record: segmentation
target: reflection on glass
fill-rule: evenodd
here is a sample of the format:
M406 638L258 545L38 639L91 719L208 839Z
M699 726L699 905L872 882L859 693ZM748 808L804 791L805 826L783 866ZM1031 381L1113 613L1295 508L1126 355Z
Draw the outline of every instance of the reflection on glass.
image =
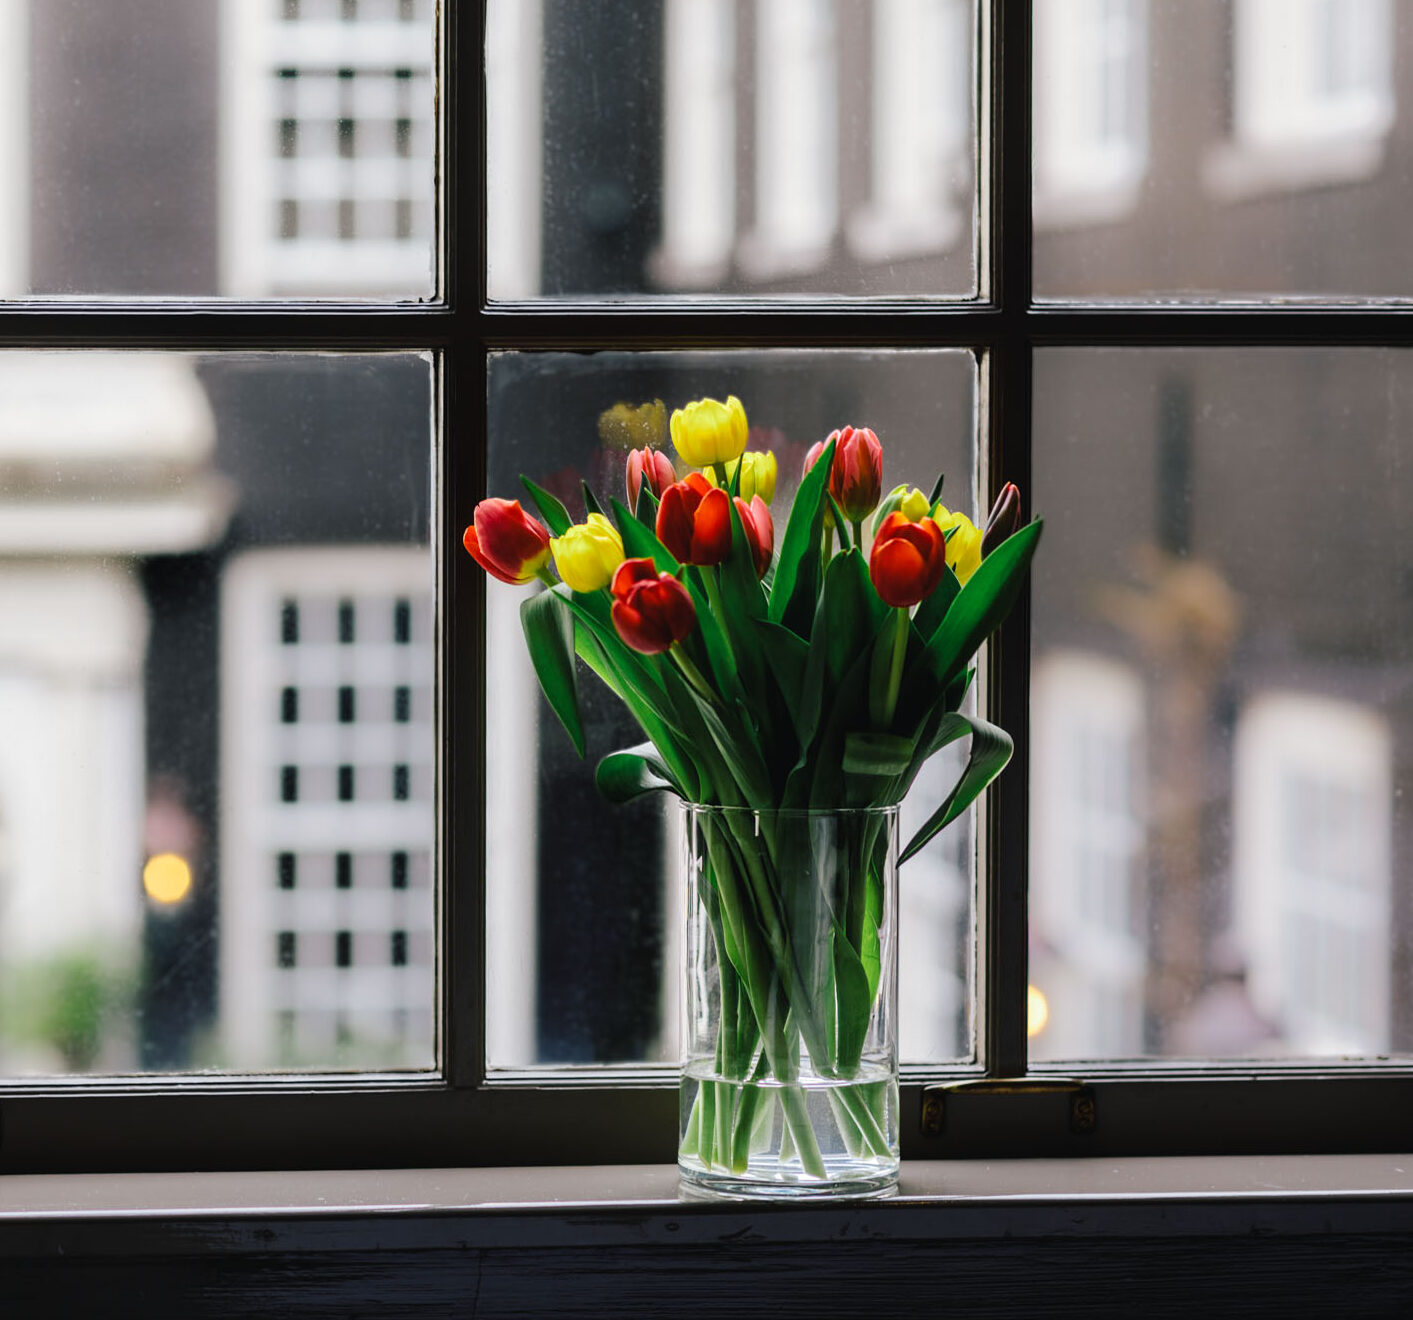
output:
M1030 1042L1036 1059L1377 1055L1413 1050L1413 991L1401 952L1408 938L1407 899L1397 879L1413 830L1399 784L1413 729L1407 678L1413 654L1407 527L1413 499L1404 438L1413 401L1413 359L1401 352L1340 350L1144 351L1050 350L1036 356L1035 507L1047 516L1047 541L1034 569L1032 724L1031 980L1048 1013Z
M967 298L976 294L975 4L970 0L765 0L745 5L724 0L490 0L487 19L488 280L494 300L594 294L917 294Z
M1041 297L1227 299L1408 297L1413 291L1402 255L1405 214L1412 178L1405 163L1408 113L1393 73L1413 50L1409 6L1388 0L1037 0L1035 7L1035 280Z
M587 670L580 675L589 761L581 762L538 691L518 621L523 592L495 583L487 592L488 642L487 818L489 1058L493 1067L677 1059L677 974L683 898L675 882L679 850L674 814L650 797L624 808L609 806L593 787L592 765L607 752L642 741L636 726ZM501 354L490 361L488 490L514 498L522 471L550 489L581 517L583 480L603 498L623 496L627 447L666 443L667 414L695 397L738 395L746 405L752 448L773 450L780 470L774 508L789 508L808 447L842 424L871 425L884 445L884 487L946 473L950 504L976 516L975 367L971 354L956 351L876 352ZM972 1054L970 982L975 864L973 819L967 815L901 869L900 1047L906 1060L953 1060ZM922 824L960 768L929 764L903 809L904 834Z
M0 800L0 1075L223 1069L429 1067L433 1061L431 618L428 496L430 363L416 355L337 357L0 353Z
M333 0L282 6L271 0L225 0L212 4L150 0L134 10L76 0L0 0L0 167L8 184L0 193L0 296L99 295L427 299L435 293L435 0L366 0L346 12Z

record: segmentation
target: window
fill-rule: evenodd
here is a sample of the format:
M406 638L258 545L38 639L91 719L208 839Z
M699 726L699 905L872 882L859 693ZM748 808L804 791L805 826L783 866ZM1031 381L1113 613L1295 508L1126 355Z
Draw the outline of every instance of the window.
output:
M289 355L304 365L397 358L424 383L380 439L384 454L435 420L435 461L404 476L433 506L437 612L401 569L359 563L314 593L280 546L252 577L249 614L259 639L259 712L225 750L259 767L265 802L205 846L250 851L252 952L284 998L261 1004L260 1072L160 1077L102 1068L93 1080L8 1075L0 1090L5 1170L670 1159L676 1103L671 1067L646 1056L650 1030L591 1063L546 1050L538 1011L555 987L509 935L540 942L565 800L546 792L534 722L493 734L491 720L533 694L508 595L485 591L456 534L495 468L543 453L583 472L654 379L708 390L749 371L769 417L804 417L808 430L858 399L893 408L974 508L1008 478L1049 521L1033 592L988 653L981 700L1017 738L1017 758L968 829L949 839L916 923L949 960L914 982L929 1052L905 1077L905 1155L1372 1148L1406 1137L1409 988L1390 964L1387 1023L1351 1008L1337 986L1379 925L1401 921L1408 824L1399 794L1409 630L1402 543L1387 530L1408 525L1406 309L1313 301L1232 308L1191 293L1179 309L1134 275L1132 306L1103 305L1093 265L1048 286L1078 229L1046 229L1041 181L1047 70L1031 100L1032 32L1071 10L1057 0L994 0L969 11L981 114L974 151L983 191L975 294L968 231L929 269L878 258L904 290L857 279L848 220L876 184L839 143L884 110L838 90L850 5L790 3L751 6L763 42L792 40L773 60L737 39L737 182L750 224L790 259L751 267L749 290L677 300L651 264L663 241L662 193L563 173L589 161L660 175L664 123L645 115L644 148L621 133L624 96L605 97L601 118L567 116L555 60L665 49L660 7L509 2L444 6L438 74L446 194L435 289L389 294L355 279L339 298L223 305L214 280L190 301L105 301L89 288L0 306L3 344L68 357L139 347L161 359ZM189 571L162 548L217 545L237 523L191 459L174 463L163 519L102 473L86 485L114 498L103 519L32 517L33 535L84 535L94 572L72 579L72 602L36 575L26 590L101 643L68 675L102 716L109 781L133 784L141 574ZM1258 1014L1299 1007L1310 1023L1280 1057L1148 1048L1111 985L1185 985L1158 932L1172 920L1246 936L1248 917L1208 901L1209 839L1244 839L1269 807L1277 879L1241 869L1241 896L1280 885L1289 912L1271 948L1244 946ZM1088 7L1091 40L1060 79L1083 89L1071 116L1110 191L1131 198L1161 147L1139 70L1157 69L1189 0ZM1087 1044L1030 1047L1030 989L1054 905L1084 909L1076 959L1101 933L1128 938L1072 1002L1095 1023ZM1294 652L1317 697L1332 692L1349 724L1333 768L1249 722ZM339 103L343 53L332 66L319 177L360 163L365 120L380 120L397 163L403 113ZM1083 773L1033 792L1031 777L1053 750L1050 651L1083 657L1066 700L1093 712L1072 738ZM300 159L308 115L270 103L281 67L270 63L255 105L259 160L278 168ZM13 904L12 868L43 766L6 769L0 901ZM402 5L269 5L267 27L402 22ZM251 182L264 210L255 249L302 242L305 194L268 187ZM337 805L346 769L351 823L376 810L409 825L372 848L356 831L316 830L318 807ZM320 242L359 250L362 194L331 191ZM1121 771L1146 756L1197 786L1176 810ZM673 1008L658 963L615 965L653 1022ZM1056 855L1079 891L1072 904L1045 896L1035 848L1062 812ZM516 408L544 407L569 396L586 431L518 428ZM744 108L807 120L798 159L788 158ZM1372 894L1388 892L1311 932L1299 922L1342 888ZM1076 1133L1056 1092L1082 1081L1095 1101L1095 1129ZM335 380L315 410L351 426L362 403ZM1328 969L1306 999L1291 996L1289 964L1310 957ZM1124 888L1124 871L1159 852L1163 884ZM634 11L640 47L584 18ZM609 139L613 151L563 150L569 123ZM320 468L329 481L369 467L356 445ZM823 287L803 288L796 258L824 247ZM1214 584L1207 547L1226 537L1218 564L1242 564L1247 578ZM394 987L435 978L432 1019ZM1153 849L1133 837L1145 815L1177 827ZM283 495L303 495L267 451L259 464ZM14 729L40 705L0 688ZM163 619L178 659L206 641ZM537 886L497 884L489 861L537 876ZM658 873L673 841L661 832L639 849ZM485 44L493 109L483 126L477 92ZM131 932L96 909L84 915L115 944ZM1388 1058L1310 1054L1382 1042ZM174 442L201 454L200 409ZM1253 764L1274 807L1241 790ZM1390 855L1358 851L1387 822ZM1136 243L1113 207L1091 217ZM484 126L493 176L473 175ZM1229 518L1213 514L1220 495L1248 497ZM1335 575L1281 574L1304 557ZM246 289L269 298L271 265ZM778 71L776 91L740 86ZM137 800L116 828L148 817Z

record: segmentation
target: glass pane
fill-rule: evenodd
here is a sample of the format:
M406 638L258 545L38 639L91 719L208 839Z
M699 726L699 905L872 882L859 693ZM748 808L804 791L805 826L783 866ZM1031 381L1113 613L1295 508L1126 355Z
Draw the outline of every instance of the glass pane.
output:
M1413 1051L1413 991L1406 957L1410 912L1405 876L1413 822L1404 790L1413 726L1410 698L1413 481L1405 442L1413 406L1413 356L1392 350L1048 350L1036 355L1035 505L1049 524L1035 567L1031 896L1032 981L1049 1018L1031 1040L1038 1058L1383 1056Z
M1413 296L1413 275L1404 257L1406 212L1413 193L1413 173L1394 71L1413 53L1413 6L1393 0L1037 0L1035 7L1035 277L1037 293L1047 298L1238 300L1324 298L1362 300Z
M682 900L674 813L654 794L626 807L611 807L594 788L593 767L608 752L643 741L636 724L582 665L579 682L589 754L582 762L537 688L519 625L519 602L537 588L488 586L488 839L489 1058L493 1066L677 1059L677 984ZM581 481L588 481L600 499L623 498L627 446L663 442L667 415L693 398L738 396L745 403L753 448L778 457L777 544L809 446L843 424L871 424L884 447L884 484L929 483L943 469L953 501L975 517L975 366L971 354L952 350L879 353L778 351L718 353L501 354L490 362L488 488L494 495L516 498L522 472L551 489L581 518ZM901 869L900 1050L908 1060L952 1060L972 1052L970 982L975 864L971 817L951 827ZM945 794L960 767L937 758L925 768L904 808L903 837L908 839Z
M428 546L431 361L420 355L304 356L0 353L0 807L0 1075L433 1066L432 564Z
M489 0L487 38L490 295L494 300L566 295L922 294L967 298L976 294L976 20L973 0L553 0Z
M0 162L7 185L0 193L0 296L95 295L425 299L435 294L435 0L224 0L200 5L178 0L93 5L80 0L0 0Z

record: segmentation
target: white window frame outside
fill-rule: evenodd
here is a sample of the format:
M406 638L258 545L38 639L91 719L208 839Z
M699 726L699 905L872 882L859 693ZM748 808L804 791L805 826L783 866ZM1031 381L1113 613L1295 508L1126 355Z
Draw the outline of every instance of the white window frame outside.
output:
M1131 877L1142 862L1145 843L1145 807L1138 795L1145 778L1138 773L1145 753L1145 692L1137 672L1117 660L1084 652L1057 650L1035 660L1032 682L1033 792L1031 852L1033 985L1042 993L1049 1009L1047 1025L1030 1043L1036 1059L1126 1058L1142 1053L1144 994L1147 952L1141 932L1146 928L1143 912L1132 910L1142 899L1131 879L1118 896L1108 892L1114 876L1088 873L1085 866L1097 853L1105 857L1103 872L1127 869ZM1123 762L1100 768L1103 778L1125 783L1130 795L1126 810L1109 801L1095 801L1083 761L1086 743L1090 754L1126 746Z
M815 269L827 262L839 221L839 111L837 94L838 34L834 0L759 0L756 6L755 77L756 126L753 229L741 239L737 259L749 278L778 278Z
M1382 1054L1389 1047L1392 907L1392 742L1389 727L1377 712L1348 701L1301 693L1273 692L1256 697L1241 713L1234 748L1236 934L1248 959L1247 978L1253 1003L1263 1015L1278 1025L1291 1052L1313 1056ZM1316 803L1293 823L1290 787L1297 779L1358 805L1357 818L1334 819ZM1292 858L1292 823L1314 835L1315 869ZM1308 957L1292 957L1291 935L1296 922L1308 937ZM1357 994L1341 994L1341 969L1360 975ZM1344 876L1330 874L1331 860L1350 869Z
M1034 49L1035 71L1034 218L1037 229L1061 228L1120 220L1134 209L1149 164L1148 99L1148 0L1043 0L1034 7ZM1105 125L1106 101L1114 97L1126 111L1118 125Z
M337 194L341 175L353 179L359 194L373 188L393 158L376 161L376 173L335 157L282 161L276 151L276 73L282 68L327 72L342 68L382 70L394 65L431 77L435 56L425 22L283 19L277 0L221 0L221 291L228 296L254 298L283 295L348 297L361 294L410 300L430 297L434 286L434 236L430 233L405 239L280 238L277 206L283 165L300 173L310 191ZM433 161L414 152L405 168L424 163L430 176ZM432 137L429 126L415 123L413 137Z
M1392 60L1394 15L1392 0L1235 0L1232 55L1234 97L1231 139L1211 151L1203 164L1205 185L1218 199L1234 200L1288 190L1355 183L1373 178L1382 168L1395 113ZM1318 61L1332 49L1324 22L1339 21L1363 65L1362 76L1343 88L1321 88Z
M662 243L651 259L652 276L663 286L689 289L716 287L729 270L737 229L736 144L736 7L721 0L667 0L664 15L664 107Z
M30 277L30 119L29 0L0 0L0 179L5 180L0 192L0 297L15 297L28 293Z
M852 249L862 260L872 261L944 251L961 239L967 220L967 193L972 167L972 108L975 102L971 31L971 6L964 0L874 0L869 200L850 220L847 232Z

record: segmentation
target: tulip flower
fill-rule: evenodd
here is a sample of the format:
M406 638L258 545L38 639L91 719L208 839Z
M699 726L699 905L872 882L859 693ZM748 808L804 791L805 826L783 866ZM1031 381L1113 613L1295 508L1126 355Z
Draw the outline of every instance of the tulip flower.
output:
M904 610L916 604L935 590L943 574L947 547L941 528L931 517L912 522L902 511L896 511L888 516L875 538L869 562L870 577L881 599L890 606Z
M549 540L555 566L564 582L577 592L586 593L598 590L608 585L616 569L625 560L621 536L603 514L589 513L586 523L572 525L562 536Z
M679 454L691 466L703 468L739 458L747 446L748 425L743 405L733 394L724 403L708 398L695 401L672 413L670 421L671 438Z
M746 451L738 460L728 461L725 465L727 489L735 480L738 466L741 470L738 497L749 501L758 495L769 505L773 500L777 482L778 465L774 454L770 452ZM704 473L713 486L717 484L714 472L709 470Z
M676 480L676 474L671 462L662 451L648 447L633 450L628 454L626 482L627 486L628 506L632 511L637 508L641 487L645 477L652 494L660 498L664 490Z
M881 446L875 433L869 429L847 426L834 432L826 439L836 441L829 482L830 493L848 520L856 526L878 505L881 493L882 465Z
M482 568L500 581L514 585L522 585L535 579L545 567L550 556L550 537L544 528L524 512L519 502L491 497L478 502L473 517L473 524L464 530L463 545Z
M666 651L689 634L695 624L695 608L689 593L679 580L669 573L659 573L650 558L625 559L614 574L611 590L614 599L610 615L620 638L631 648L644 654L655 654Z
M947 538L946 563L952 568L960 583L964 584L980 565L982 557L982 534L964 513L951 512L939 504L931 516L944 534L951 533Z
M679 562L700 565L713 565L724 561L730 552L731 538L730 503L725 491L714 488L701 473L692 473L684 480L670 485L663 491L657 514L655 530L659 540Z
M769 509L761 496L756 495L749 504L742 498L736 497L734 502L755 564L757 576L763 576L771 561L774 543L774 526Z
M990 513L982 540L981 553L983 558L1018 529L1020 524L1020 500L1018 487L1009 481L1001 490Z

